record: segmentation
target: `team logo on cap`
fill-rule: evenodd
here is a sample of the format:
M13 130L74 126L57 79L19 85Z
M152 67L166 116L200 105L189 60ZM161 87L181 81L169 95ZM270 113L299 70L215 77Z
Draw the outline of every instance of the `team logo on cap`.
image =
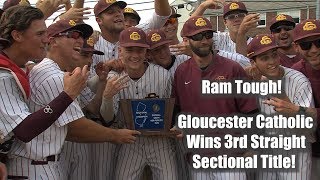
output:
M239 5L236 3L231 3L229 7L230 10L239 9Z
M92 47L94 46L94 42L93 38L90 37L89 39L88 37L87 44Z
M76 22L74 20L70 20L69 23L69 25L74 26L76 25Z
M195 23L196 26L206 26L207 25L206 21L202 18L198 18Z
M124 11L126 13L134 13L134 10L131 8L125 8Z
M151 37L151 41L153 42L157 42L157 41L161 40L161 35L160 35L157 33L153 33Z
M253 52L251 52L246 55L249 56L255 53Z
M135 40L140 40L141 38L139 33L137 32L132 32L130 35L130 39L134 40L137 41Z
M271 38L267 36L263 36L260 42L262 46L263 45L267 45L272 43L272 42Z
M281 14L277 16L276 19L278 21L286 20L286 16L282 14Z
M116 2L116 0L106 0L106 3L112 3Z
M315 24L312 22L306 22L304 26L303 27L304 32L305 31L309 31L313 30L317 28L316 24Z
M19 3L19 5L29 5L29 4L27 0L21 0Z

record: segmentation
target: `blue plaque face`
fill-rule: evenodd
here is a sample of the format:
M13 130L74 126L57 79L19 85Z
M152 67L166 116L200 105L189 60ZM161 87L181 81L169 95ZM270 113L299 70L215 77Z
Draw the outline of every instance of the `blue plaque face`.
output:
M136 130L148 129L153 130L163 130L165 126L164 125L165 102L165 100L156 100L150 99L148 100L132 100L131 104L132 112L133 112L134 124Z

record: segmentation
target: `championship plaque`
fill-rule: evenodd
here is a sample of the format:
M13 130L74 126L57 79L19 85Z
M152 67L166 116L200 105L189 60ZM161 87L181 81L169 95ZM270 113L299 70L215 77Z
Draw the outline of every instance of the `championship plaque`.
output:
M120 107L123 113L124 118L128 129L133 129L141 132L142 135L153 136L175 136L178 132L174 131L170 131L175 100L174 98L153 98L148 97L145 99L124 99L120 100Z

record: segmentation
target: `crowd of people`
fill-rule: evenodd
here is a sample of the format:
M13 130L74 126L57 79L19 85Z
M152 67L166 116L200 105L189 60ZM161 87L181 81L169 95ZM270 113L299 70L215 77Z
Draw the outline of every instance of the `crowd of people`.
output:
M100 30L96 31L83 21L90 8L84 7L85 0L77 0L72 4L67 0L39 0L34 8L27 0L6 0L0 10L0 135L0 179L55 179L100 180L104 179L131 180L149 179L160 180L315 180L320 177L320 134L318 130L320 99L319 87L320 63L320 20L308 19L295 23L292 17L286 14L279 14L272 19L269 34L260 34L250 38L247 33L258 26L259 13L249 13L244 3L238 1L226 2L218 0L204 0L184 24L182 30L178 32L178 21L180 16L174 7L170 6L168 0L154 0L154 12L146 22L140 23L141 18L135 10L127 6L127 2L112 0L97 0L93 11ZM241 156L249 156L256 153L279 154L286 156L297 155L297 167L288 170L264 169L247 170L243 169L195 169L192 165L192 156L195 152L187 148L186 133L177 127L175 118L180 112L202 116L228 116L235 115L253 116L260 114L271 116L278 114L288 116L304 115L314 118L314 128L297 131L296 129L269 129L259 132L266 136L290 136L296 134L307 136L307 148L287 151L283 149L268 149L261 152L244 152ZM136 130L128 128L120 101L126 99L146 99L151 93L160 98L175 98L173 113L173 122L170 130L175 136L147 136ZM271 80L283 80L282 95L252 96L205 96L201 94L201 80L230 81L236 79L260 81ZM227 32L215 32L210 21L202 15L206 9L218 9L223 8L223 17ZM45 20L60 8L65 8L65 12L56 17L53 23L46 28ZM215 154L216 150L212 149L205 152L209 156Z

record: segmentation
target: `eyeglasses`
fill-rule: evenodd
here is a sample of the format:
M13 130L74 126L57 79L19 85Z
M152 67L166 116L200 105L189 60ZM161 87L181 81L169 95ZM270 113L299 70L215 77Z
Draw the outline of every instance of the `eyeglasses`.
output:
M320 39L317 39L317 40L305 42L302 42L298 43L302 50L310 50L312 46L313 43L317 48L320 48Z
M233 20L237 18L244 18L246 15L246 13L241 13L237 14L231 14L226 16L225 19L228 20Z
M271 32L274 33L280 33L282 29L286 31L289 31L294 29L294 27L292 26L282 25L284 26L278 26L277 28L271 29Z
M206 32L199 33L195 35L188 37L191 39L195 41L201 41L203 38L204 37L207 39L211 39L213 36L213 32L211 31L204 31Z
M166 22L164 26L167 26L169 24L175 24L177 22L177 18L169 18Z
M78 31L69 31L64 33L60 33L56 36L66 36L68 38L79 39L81 36L83 39L83 35L82 32Z

